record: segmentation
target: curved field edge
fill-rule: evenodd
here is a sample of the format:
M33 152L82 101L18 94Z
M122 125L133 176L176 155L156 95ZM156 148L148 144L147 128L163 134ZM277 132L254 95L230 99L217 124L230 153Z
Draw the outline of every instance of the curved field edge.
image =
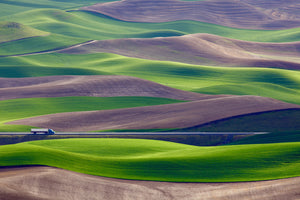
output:
M11 145L0 146L0 166L7 166L30 165L46 165L88 174L116 178L142 180L166 181L177 182L230 182L249 181L268 180L300 176L299 170L300 164L300 143L281 143L271 144L239 145L215 147L199 147L160 141L129 139L64 139L60 140L53 140L29 142Z
M166 104L183 102L183 101L171 99L151 97L55 97L51 98L31 98L8 100L0 101L0 108L1 112L0 121L0 132L12 131L27 131L31 128L29 126L11 125L3 124L6 122L30 117L56 113L69 112L80 111L103 110L116 109L133 107L146 106Z

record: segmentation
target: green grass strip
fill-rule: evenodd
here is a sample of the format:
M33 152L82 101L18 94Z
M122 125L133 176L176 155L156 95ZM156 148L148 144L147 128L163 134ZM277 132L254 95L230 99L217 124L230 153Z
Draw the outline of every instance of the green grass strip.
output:
M260 132L275 132L282 131L280 132L292 131L296 131L300 130L300 109L292 109L290 110L284 110L268 112L251 114L229 118L212 122L204 125L187 128L176 130L178 131L199 132L197 131L204 132L253 132L251 131Z
M29 165L45 165L57 167L88 174L117 178L143 180L186 182L226 182L267 180L300 176L300 143L287 143L265 144L241 145L210 147L199 147L160 141L131 139L97 139L69 139L37 141L10 145L5 145L0 147L0 166L6 166Z

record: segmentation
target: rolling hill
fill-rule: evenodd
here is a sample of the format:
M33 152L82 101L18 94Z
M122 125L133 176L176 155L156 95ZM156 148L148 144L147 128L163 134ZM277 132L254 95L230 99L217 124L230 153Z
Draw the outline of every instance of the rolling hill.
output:
M298 41L299 35L299 28L269 31L263 30L250 30L233 28L200 22L192 21L175 21L163 23L135 23L127 22L105 17L106 16L80 10L73 10L65 11L58 9L50 8L46 7L40 7L33 9L27 11L0 17L0 21L10 21L10 23L23 24L17 26L26 27L23 31L19 30L17 35L4 33L5 37L5 41L12 41L4 44L0 44L0 56L14 56L35 53L49 53L71 46L93 40L102 40L122 38L145 38L162 37L179 36L188 34L203 33L213 34L231 38L261 42L289 42ZM256 65L261 66L270 65L280 67L284 67L289 65L288 69L297 69L297 65L294 58L290 63L288 56L282 60L271 62L258 60L254 64L250 61L246 66ZM28 36L39 36L44 32L48 34L43 34L44 37L40 37L28 38ZM30 34L26 36L28 32L30 28ZM229 64L225 60L224 65ZM18 37L20 40L14 41ZM241 65L244 63L238 63Z
M205 98L211 99L233 95L254 95L272 98L291 103L300 104L299 77L299 28L293 24L298 21L297 4L291 1L287 2L277 1L271 2L246 0L233 2L217 1L205 1L189 2L166 0L153 2L133 0L100 4L76 9L82 6L90 5L96 1L55 2L43 0L35 1L23 0L17 3L5 1L1 9L9 8L1 17L3 41L0 45L0 68L2 100L19 98L85 96L132 96L159 97L193 101ZM142 23L122 21L118 16L128 12L126 17L133 18L140 15L144 16L143 20L148 20L148 8L152 8L152 20L161 19L165 15L169 16L158 23ZM110 11L116 14L98 14L106 6L111 7ZM182 12L188 12L184 18L175 18ZM100 52L109 52L138 58L132 58ZM201 8L203 12L196 14L191 10ZM121 12L114 12L123 6L128 10ZM241 29L254 26L262 30ZM141 5L140 13L135 11ZM163 9L172 5L172 9ZM117 75L132 76L126 78ZM181 8L178 12L171 10ZM277 70L265 68L282 68ZM281 30L265 30L267 29L283 29ZM208 18L203 20L201 16ZM198 93L213 94L204 95ZM222 96L212 96L217 94Z
M12 41L14 40L18 40L31 37L44 36L48 35L49 33L42 31L26 26L23 25L19 23L13 22L0 22L0 44L6 42Z
M165 104L177 103L182 101L172 99L149 97L102 97L104 98L96 97L82 97L84 96L76 97L71 97L35 98L22 98L3 101L5 100L0 101L0 109L2 114L0 117L0 131L10 132L8 131L17 132L15 131L27 132L31 128L27 126L10 125L4 124L5 122L31 117L49 114L68 112L80 111L105 110L125 108L129 108L141 106L147 106Z
M218 182L249 181L266 180L284 178L299 176L299 154L300 146L298 142L290 143L240 145L209 147L200 147L153 140L121 139L71 139L49 140L29 142L11 145L0 146L0 162L1 166L33 165L46 165L88 174L127 179L181 182Z
M47 77L21 78L0 78L0 90L2 95L0 100L22 98L45 97L81 96L104 97L127 96L139 96L158 97L182 100L195 100L222 97L222 96L200 94L171 88L156 83L133 77L125 76L51 76Z
M95 13L82 10L65 11L57 9L36 9L4 17L0 17L0 21L10 21L17 22L36 29L52 33L66 36L82 38L88 40L102 40L124 38L145 38L162 37L179 36L188 34L203 33L207 33L235 39L260 42L290 42L299 41L300 29L299 27L280 30L269 30L241 29L196 21L186 20L174 21L162 23L144 23L128 22L106 17L100 14ZM40 20L32 20L33 18Z
M231 135L206 135L195 138L204 145L221 145L206 147L144 139L91 138L55 139L65 137L58 134L51 135L0 136L1 144L21 142L11 145L0 145L0 200L22 199L26 200L51 199L111 199L115 200L154 199L240 199L299 199L300 139L300 4L294 0L185 0L71 0L0 0L0 132L26 132L32 127L51 128L59 132L82 132L88 134L74 137L88 137L89 132L117 131L166 131L269 132L265 134L250 136ZM186 133L174 139L171 133L172 140L198 141ZM163 139L159 135L148 138ZM135 137L147 138L139 134ZM39 141L23 141L43 139Z
M214 121L252 113L291 109L300 109L300 106L292 104L285 103L275 100L263 97L251 96L232 96L230 97L215 98L182 103L144 107L99 111L74 112L66 113L62 113L29 118L8 122L6 124L26 125L40 127L51 127L58 131L75 131L75 132L103 130L112 129L162 129L183 128L195 126L208 123Z
M171 37L142 39L121 39L97 41L75 47L71 47L60 51L61 53L78 54L84 54L101 52L112 53L132 57L154 60L174 61L177 62L204 65L231 66L250 67L257 67L291 69L300 70L300 59L299 61L300 52L296 49L300 49L300 42L282 43L267 43L249 42L231 39L214 35L206 34L194 34L175 37Z
M282 5L283 0L277 1L274 3L265 3L266 1L256 3L253 1L249 1L250 5L241 0L239 1L225 1L221 0L203 1L194 1L190 2L174 0L158 0L154 1L150 0L125 0L116 2L102 3L82 8L80 9L101 13L120 20L136 22L161 22L183 20L192 20L205 22L232 27L251 29L284 29L299 26L299 15L296 11L299 6L298 2L290 1L284 7ZM268 4L272 4L272 9L269 9Z
M265 68L210 67L171 62L145 60L104 53L88 54L79 54L73 55L69 54L51 53L53 54L34 55L30 56L6 58L0 58L0 73L2 77L14 78L44 76L63 75L119 75L134 76L143 79L159 83L174 88L202 93L216 94L254 95L270 97L291 103L300 104L300 93L299 89L300 81L300 75L298 71L294 70L269 69Z

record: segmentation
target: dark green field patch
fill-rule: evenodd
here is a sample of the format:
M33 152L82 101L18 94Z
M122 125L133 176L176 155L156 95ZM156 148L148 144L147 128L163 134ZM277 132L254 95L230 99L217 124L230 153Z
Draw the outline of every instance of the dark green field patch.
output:
M33 77L45 76L64 75L111 75L111 73L105 72L103 72L99 70L88 69L84 69L68 67L69 68L63 67L51 67L31 66L22 65L20 66L10 66L0 67L0 77L12 78Z
M296 131L300 130L300 109L295 110L290 110L276 111L239 116L227 119L217 121L209 123L205 125L202 125L179 130L177 131L189 131L194 132L198 131L225 132L265 132L292 131Z
M266 134L256 135L251 136L240 139L229 144L232 144L230 145L239 144L260 144L271 143L290 142L300 142L300 131L296 131L292 132L285 131L283 132L275 132Z

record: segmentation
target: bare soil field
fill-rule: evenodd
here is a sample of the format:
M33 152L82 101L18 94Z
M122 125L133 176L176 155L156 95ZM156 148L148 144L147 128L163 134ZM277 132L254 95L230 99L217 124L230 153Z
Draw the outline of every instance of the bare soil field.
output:
M252 182L230 183L178 183L162 182L142 181L124 180L107 178L88 175L50 167L36 166L38 167L0 168L0 200L14 200L18 199L27 200L90 200L98 199L107 200L157 200L212 200L244 200L248 199L255 200L296 200L300 198L300 177L285 179L268 181Z
M41 77L19 78L0 78L0 100L14 99L19 98L52 97L79 96L111 97L120 96L139 96L156 97L169 98L181 100L195 100L213 98L219 97L215 95L207 95L184 91L172 88L153 82L133 77L126 76L103 75L99 76L55 76ZM218 96L222 98L222 95Z
M259 9L264 10L265 13L273 18L279 20L274 20L272 23L266 24L265 28L270 28L281 27L283 22L284 23L288 23L295 20L295 21L299 21L300 18L300 13L299 11L300 7L300 3L296 1L292 0L271 0L273 1L262 0L256 1L258 0L240 0L240 1L255 7ZM298 23L298 28L299 26L299 22Z
M299 10L300 4L296 1L287 1L283 0L269 1L241 0L233 1L218 0L202 1L193 1L191 2L175 0L124 0L120 1L105 3L101 3L86 7L80 9L101 13L120 20L136 22L162 22L182 20L193 20L239 28L262 29L282 29L286 28L299 27L300 18L299 17Z
M229 66L256 67L268 67L299 70L300 68L300 51L300 42L280 43L265 43L242 41L209 34L200 34L202 33L175 37L140 39L121 39L97 41L76 47L71 47L60 51L61 53L76 54L103 52L112 53L132 57L155 60L173 61L193 64L206 65Z
M90 131L116 129L157 129L180 128L195 126L222 119L230 118L230 117L254 113L277 110L294 109L300 109L299 105L286 103L269 98L256 96L249 96L231 96L181 103L163 105L121 109L97 111L74 112L53 114L30 118L9 122L6 124L17 124L34 126L39 127L51 127L55 130L60 131Z

